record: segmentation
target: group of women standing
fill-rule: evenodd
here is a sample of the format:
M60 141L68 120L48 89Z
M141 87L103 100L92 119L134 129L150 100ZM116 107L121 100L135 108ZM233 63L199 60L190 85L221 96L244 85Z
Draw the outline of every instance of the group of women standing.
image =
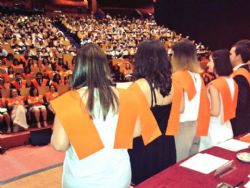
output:
M219 142L233 137L232 130L228 121L235 116L235 100L237 100L237 86L229 76L232 70L231 66L220 71L220 67L228 67L228 59L219 59L228 57L227 51L218 51L212 54L210 66L219 77L206 87L200 75L201 71L197 58L195 46L190 40L183 40L173 46L173 54L170 61L163 45L160 41L148 40L139 44L134 63L134 81L127 90L115 88L112 84L107 60L105 55L98 46L90 43L85 45L79 50L75 59L75 65L72 77L72 90L51 102L56 115L51 142L55 149L66 152L63 176L63 187L128 187L132 184L137 184L181 160L199 151L210 147ZM132 169L132 181L130 165ZM230 105L230 110L226 108Z

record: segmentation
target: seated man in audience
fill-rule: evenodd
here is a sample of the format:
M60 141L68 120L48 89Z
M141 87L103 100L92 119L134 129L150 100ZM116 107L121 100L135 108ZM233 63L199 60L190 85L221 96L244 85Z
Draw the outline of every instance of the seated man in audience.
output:
M32 86L38 88L42 86L48 86L49 83L48 80L43 78L43 74L40 72L39 72L36 74L36 78L31 80L31 82Z
M11 83L10 87L13 88L14 88L18 90L19 93L21 89L22 88L26 88L27 86L27 81L23 79L21 73L16 73L15 76L15 80L11 82Z

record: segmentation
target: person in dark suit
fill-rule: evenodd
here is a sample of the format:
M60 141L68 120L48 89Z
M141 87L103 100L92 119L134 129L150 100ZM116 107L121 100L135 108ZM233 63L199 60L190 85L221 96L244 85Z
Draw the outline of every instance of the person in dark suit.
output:
M47 79L43 78L43 74L41 72L37 72L36 74L36 78L31 80L31 86L37 88L41 87L42 86L47 86L49 85L49 81Z
M250 78L250 70L249 66L250 56L250 40L242 40L237 42L237 43L233 45L230 51L230 59L233 66L234 71L232 75L232 76L238 85L238 89L239 89L237 105L236 112L236 117L232 119L231 120L234 136L250 132Z

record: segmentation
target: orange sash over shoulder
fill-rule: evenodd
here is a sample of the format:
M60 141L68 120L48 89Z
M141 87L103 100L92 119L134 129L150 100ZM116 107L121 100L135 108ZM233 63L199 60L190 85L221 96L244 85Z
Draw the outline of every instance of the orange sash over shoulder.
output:
M139 110L139 114L141 126L141 131L144 144L146 145L152 141L156 138L161 135L161 132L158 126L158 124L152 112L151 111L147 101L143 93L139 87L136 83L133 83L128 89L129 91L133 91L137 97L136 100L140 101L139 102L139 107L138 105Z
M231 74L231 77L236 77L234 76L240 75L246 78L250 86L250 73L244 68L240 68L236 70Z
M78 156L79 159L82 159L102 149L104 146L98 133L91 119L82 102L81 103L82 99L76 91L71 91L66 93L60 97L52 101L51 100L51 104L56 113L56 115L62 124L67 135Z
M101 150L104 146L101 139L91 118L85 107L84 103L79 95L77 91L70 91L50 102L52 106L56 113L56 115L62 124L69 138L70 142L74 148L79 159L82 159L88 156ZM136 96L130 91L119 89L119 113L118 122L116 130L115 140L114 147L118 149L132 148L133 142L133 135L136 121L138 116L140 116L138 112L138 108L140 105L137 101ZM146 127L147 130L142 131L142 134L154 135L158 127L151 126L151 128ZM146 143L151 141L161 134L153 136L143 136L146 137Z
M223 108L224 116L224 122L225 122L235 117L237 103L238 97L238 86L234 81L234 85L235 91L234 89L234 94L233 99L231 95L230 89L225 79L221 77L215 80L210 83L211 84L216 87L216 89L220 92L222 99Z
M40 86L36 79L32 79L31 81L35 88L36 86L36 88L40 87ZM46 86L46 85L48 81L47 79L43 79L41 86Z
M172 75L173 85L174 90L173 97L172 105L170 115L166 132L166 135L174 135L178 134L180 122L180 106L181 101L184 91L187 92L188 98L191 101L196 94L196 91L193 80L191 76L188 72L189 71L178 71ZM205 85L204 84L202 80L201 91L200 102L198 115L197 124L197 130L196 134L199 136L206 136L208 132L209 123L210 115L209 106L209 102Z
M25 88L26 87L26 83L27 81L26 80L22 80L21 86L17 81L14 81L10 83L18 90L22 89L20 88Z

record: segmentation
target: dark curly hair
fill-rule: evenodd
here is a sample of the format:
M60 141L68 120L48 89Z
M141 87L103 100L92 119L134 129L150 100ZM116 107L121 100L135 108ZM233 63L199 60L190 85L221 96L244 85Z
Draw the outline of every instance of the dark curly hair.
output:
M153 86L153 88L161 89L160 90L160 92L164 97L170 93L172 83L171 76L171 65L168 58L166 50L164 46L160 41L156 40L145 40L138 45L138 49L136 55L135 53L134 71L134 75L133 75L135 80L138 79L143 78L147 80L149 84Z

